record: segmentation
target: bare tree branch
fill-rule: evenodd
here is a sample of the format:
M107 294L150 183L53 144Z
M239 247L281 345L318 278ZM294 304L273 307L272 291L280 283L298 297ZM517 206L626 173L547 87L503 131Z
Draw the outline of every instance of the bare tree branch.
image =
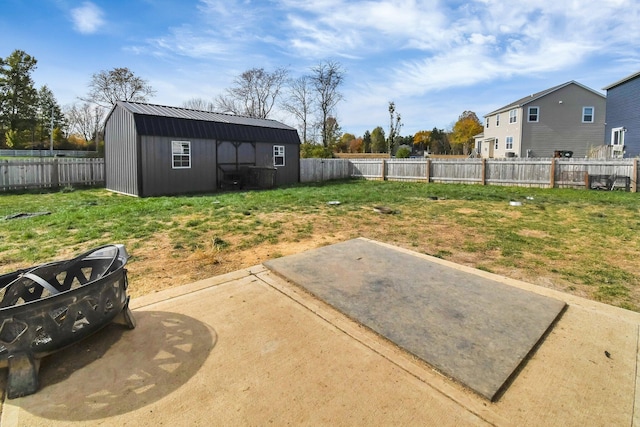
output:
M322 141L324 146L328 148L330 131L328 120L332 114L334 108L343 97L337 88L343 83L344 77L344 71L339 63L332 61L326 61L312 68L312 74L311 79L312 85L316 92L317 101L320 107L322 132Z
M213 101L208 101L202 98L192 98L182 103L182 106L185 108L203 111L209 111L211 112L216 111L215 105Z
M222 112L264 119L268 117L278 98L282 87L286 80L289 71L283 68L279 68L272 72L268 72L261 68L254 68L244 72L234 80L234 86L226 90L226 95L219 95L216 99L216 106Z
M134 73L126 68L115 68L109 71L103 70L92 75L91 81L89 84L89 93L86 98L82 98L83 101L91 102L106 108L110 108L115 105L117 101L147 102L149 97L153 96L155 92L146 80L134 75Z
M310 117L313 113L311 80L311 76L302 76L289 82L288 96L281 106L284 110L294 115L298 122L302 135L302 142L308 142L308 137L309 121Z

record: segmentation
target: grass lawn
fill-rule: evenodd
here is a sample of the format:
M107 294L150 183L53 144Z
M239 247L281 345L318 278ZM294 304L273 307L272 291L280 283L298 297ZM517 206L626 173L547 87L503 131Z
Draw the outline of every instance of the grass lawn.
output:
M640 307L640 195L634 193L555 189L368 181L355 180L312 185L300 185L268 191L138 199L98 189L36 194L32 193L0 195L0 273L48 261L67 258L104 243L124 243L132 257L128 265L132 296L136 296L258 264L266 260L357 237L366 237L477 268L637 311ZM49 212L49 215L7 220L1 219L20 212ZM380 214L373 210L376 205L392 209L394 214ZM523 202L521 206L510 206L511 200ZM340 201L340 205L329 205L328 201Z

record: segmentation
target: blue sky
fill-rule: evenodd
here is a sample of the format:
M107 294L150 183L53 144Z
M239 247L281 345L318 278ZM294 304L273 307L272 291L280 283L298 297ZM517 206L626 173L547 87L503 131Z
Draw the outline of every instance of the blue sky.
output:
M309 73L310 68L327 59L341 63L346 73L337 118L342 130L359 136L377 126L389 128L388 101L394 101L403 121L402 136L434 128L449 128L463 111L472 110L480 116L522 97L573 79L596 90L640 70L640 3L636 0L548 0L526 1L484 0L458 1L416 0L376 1L318 0L308 1L281 0L267 1L233 0L3 0L0 9L0 57L7 57L14 49L22 49L39 61L33 76L37 87L47 84L61 105L71 104L86 93L92 73L124 66L148 81L157 92L151 103L179 106L190 98L212 99L232 85L234 77L251 68L287 67L293 77ZM272 117L295 127L294 119L279 110Z

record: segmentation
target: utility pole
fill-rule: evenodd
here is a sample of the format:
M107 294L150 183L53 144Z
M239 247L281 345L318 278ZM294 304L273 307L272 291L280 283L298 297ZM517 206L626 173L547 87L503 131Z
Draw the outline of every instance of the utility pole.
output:
M52 157L53 155L53 138L54 122L53 117L54 111L54 107L52 104L51 108L51 112L50 129L50 151Z

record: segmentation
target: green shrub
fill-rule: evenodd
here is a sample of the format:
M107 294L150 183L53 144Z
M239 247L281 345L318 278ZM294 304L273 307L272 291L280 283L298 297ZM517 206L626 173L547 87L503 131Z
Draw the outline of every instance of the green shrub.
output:
M397 151L395 155L396 158L407 158L410 156L411 152L411 151L409 148L405 147L400 147Z

